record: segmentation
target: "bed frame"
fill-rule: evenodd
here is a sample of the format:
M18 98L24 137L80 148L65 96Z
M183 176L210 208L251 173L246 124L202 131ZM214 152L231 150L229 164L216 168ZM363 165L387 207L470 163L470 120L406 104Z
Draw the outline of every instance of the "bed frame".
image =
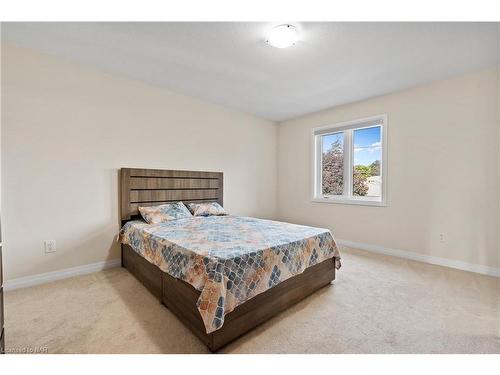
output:
M196 305L200 292L184 281L176 279L165 273L138 254L128 245L122 244L122 266L126 268L197 336L202 340L213 353L231 341L325 286L330 284L335 278L334 259L329 259L307 269L301 274L297 275L250 299L226 315L223 326L217 331L207 334L202 320ZM139 217L138 206L149 206L178 201L189 202L217 202L223 206L223 174L218 172L163 170L122 168L120 173L121 215L122 225L128 221Z

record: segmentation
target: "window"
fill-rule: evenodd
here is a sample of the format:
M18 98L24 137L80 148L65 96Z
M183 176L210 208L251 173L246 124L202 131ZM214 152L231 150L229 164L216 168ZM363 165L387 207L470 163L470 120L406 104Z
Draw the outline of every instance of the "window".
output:
M385 205L386 186L386 161L387 149L386 145L387 131L387 115L373 117L313 129L314 159L313 194L312 200L320 202L377 205L381 206Z

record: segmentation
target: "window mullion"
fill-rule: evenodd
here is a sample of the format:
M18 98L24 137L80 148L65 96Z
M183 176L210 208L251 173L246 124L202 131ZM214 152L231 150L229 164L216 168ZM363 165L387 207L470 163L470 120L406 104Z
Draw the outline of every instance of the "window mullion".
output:
M315 167L316 169L316 190L315 194L319 197L323 196L323 189L322 184L323 176L322 178L323 160L322 156L323 154L323 148L321 138L321 136L317 136L316 139L316 158L317 162Z
M350 199L352 196L352 183L351 179L352 173L351 174L352 156L352 129L348 129L344 131L344 194L347 199Z

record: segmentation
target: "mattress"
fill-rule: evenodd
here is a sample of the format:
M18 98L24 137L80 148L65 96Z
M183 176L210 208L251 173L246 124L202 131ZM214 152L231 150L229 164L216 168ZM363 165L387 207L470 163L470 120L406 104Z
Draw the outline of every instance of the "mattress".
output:
M325 229L247 217L229 216L210 216L180 219L158 224L148 224L142 221L131 221L126 223L120 231L120 241L131 246L133 250L171 276L185 281L201 292L197 305L207 332L210 333L220 328L224 322L224 316L246 301L287 279L301 273L307 268L331 258L336 262L336 268L340 268L340 256L338 248L330 231Z

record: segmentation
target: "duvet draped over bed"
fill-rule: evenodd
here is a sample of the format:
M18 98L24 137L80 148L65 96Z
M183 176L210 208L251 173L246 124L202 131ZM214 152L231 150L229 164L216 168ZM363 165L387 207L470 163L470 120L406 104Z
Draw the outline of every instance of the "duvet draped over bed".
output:
M330 230L274 221L234 216L209 216L174 220L158 224L147 224L142 221L131 221L126 223L120 231L120 242L130 245L136 252L168 274L188 283L201 292L197 306L208 334L223 326L225 315L231 312L239 305L285 280L302 272L307 268L328 259L335 258L336 268L340 268L340 255Z

